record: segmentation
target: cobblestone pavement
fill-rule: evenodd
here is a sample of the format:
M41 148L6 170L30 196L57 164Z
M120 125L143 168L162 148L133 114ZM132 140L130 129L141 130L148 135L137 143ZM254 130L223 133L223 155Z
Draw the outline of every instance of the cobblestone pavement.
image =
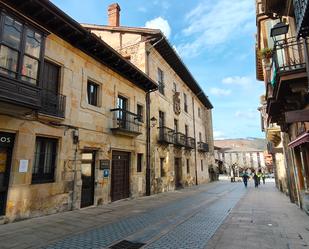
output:
M0 248L47 248L51 249L58 248L109 248L123 240L144 244L143 248L200 249L242 249L246 248L255 249L303 249L309 247L309 217L294 204L290 203L288 198L274 187L274 183L268 183L256 189L251 185L246 190L241 183L231 183L223 181L167 193L146 197L115 202L107 205L42 217L0 226Z
M105 206L63 213L0 226L0 248L107 248L123 240L145 243L144 248L204 248L207 242L245 192L241 184L232 184L228 182L218 182L187 189L141 198L116 202Z
M256 189L251 185L248 189L248 191L231 212L228 217L220 227L208 243L206 249L260 249L304 249L309 247L309 217L294 204L290 203L289 198L275 188L273 183L269 183Z
M218 185L216 189L199 193L190 197L172 202L150 211L109 224L62 240L44 248L54 249L67 248L107 248L123 239L146 244L145 248L176 248L174 249L185 248L191 249L200 248L204 248L207 242L227 215L229 210L238 202L244 192L236 185L224 184L226 185Z

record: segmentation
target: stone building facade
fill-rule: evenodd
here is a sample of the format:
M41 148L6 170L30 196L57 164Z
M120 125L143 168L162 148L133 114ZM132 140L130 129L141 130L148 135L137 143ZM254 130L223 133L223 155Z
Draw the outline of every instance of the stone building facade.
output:
M216 140L214 145L218 148L215 151L215 157L218 162L222 163L225 172L230 175L233 167L238 175L238 172L242 172L249 169L256 172L260 170L266 173L270 173L265 160L265 156L266 145L264 149L259 146L254 147L254 143L252 140L238 139L240 140L234 139L230 140ZM250 144L253 147L249 147Z
M147 185L153 194L209 181L208 166L213 163L212 145L211 104L183 64L181 64L184 73L175 72L170 61L166 61L150 42L140 42L137 47L127 47L126 53L118 53L104 42L110 43L114 40L107 37L102 39L89 31L68 16L49 1L30 1L6 0L0 2L1 13L0 44L0 214L0 222L6 222L91 206L104 204L124 198L143 196L147 193ZM179 130L168 136L158 128L163 120L159 111L165 113L163 126L174 128L174 118L178 120ZM165 85L165 95L155 92L158 88L157 66L163 72ZM145 38L144 33L129 33L124 36L123 41L132 42L136 37ZM151 181L147 184L147 150L150 146L150 170ZM162 36L158 30L148 30L147 32ZM186 108L184 102L184 91L187 95ZM200 138L189 142L188 137ZM147 96L151 96L151 102L147 103ZM173 86L171 81L175 81L177 90ZM151 120L148 112L150 107Z
M265 99L262 108L265 110L262 117L265 121L265 130L270 134L269 138L269 142L273 144L278 144L282 143L282 147L285 161L286 185L291 201L296 203L309 214L309 191L308 187L309 171L309 98L308 92L309 62L309 2L300 0L289 0L280 2L273 0L256 0L257 37L256 48L256 62L257 79L264 82L265 86ZM280 133L278 131L271 132L272 127L280 127Z
M134 66L129 63L106 44L69 18L63 18L64 13L48 1L40 2L27 2L26 7L17 1L6 1L6 5L1 2L1 34L3 38L1 43L0 104L0 152L1 216L6 221L21 219L94 205L98 205L124 198L141 196L145 195L145 167L146 129L142 120L145 114L145 100L146 92L157 88L156 83ZM23 65L16 66L10 62L14 59L14 51L21 48L18 60L23 56ZM109 56L116 58L117 62L104 60ZM128 73L120 72L119 67L125 67ZM25 45L15 46L17 42ZM105 51L102 55L96 52Z
M200 183L206 183L210 181L209 172L216 170L214 159L211 105L207 97L186 67L161 31L157 29L121 27L118 20L120 8L118 4L109 6L109 26L83 24L83 26L106 42L160 85L159 90L151 94L150 116L157 122L152 124L151 131L150 166L151 174L151 193L157 193L172 190L178 187L190 186Z

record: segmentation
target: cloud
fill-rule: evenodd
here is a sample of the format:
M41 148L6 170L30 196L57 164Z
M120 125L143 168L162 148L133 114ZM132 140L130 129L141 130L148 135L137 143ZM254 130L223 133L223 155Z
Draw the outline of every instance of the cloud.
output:
M171 28L168 22L168 21L161 17L158 17L156 18L146 22L145 27L147 28L160 29L167 38L169 38L171 33Z
M210 94L217 96L227 96L231 94L231 90L218 88L213 87L215 88L211 88L209 92L210 92Z
M193 57L201 53L204 49L216 47L229 41L230 45L232 38L236 39L241 35L250 32L254 32L255 26L253 19L255 15L253 1L245 0L239 0L235 1L227 0L202 0L199 5L189 12L185 18L188 26L182 30L182 33L190 40L179 45L178 48L182 55L186 57Z
M246 119L249 120L254 120L258 118L259 118L259 112L256 110L250 109L246 111L236 111L235 116L235 117L240 118Z
M214 138L215 140L219 140L226 139L226 137L224 133L225 132L219 131L215 131L213 132Z
M222 83L228 85L232 85L249 86L253 84L251 83L257 82L250 77L248 76L231 76L222 79Z
M140 6L140 8L139 6L137 10L140 12L146 13L147 11L146 7L142 6Z

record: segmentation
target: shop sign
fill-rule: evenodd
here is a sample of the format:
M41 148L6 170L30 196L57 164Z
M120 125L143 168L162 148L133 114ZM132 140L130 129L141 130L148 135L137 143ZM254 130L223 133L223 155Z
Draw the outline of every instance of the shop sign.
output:
M14 141L14 136L16 135L9 133L4 133L0 132L0 148L1 146L8 147L13 147Z

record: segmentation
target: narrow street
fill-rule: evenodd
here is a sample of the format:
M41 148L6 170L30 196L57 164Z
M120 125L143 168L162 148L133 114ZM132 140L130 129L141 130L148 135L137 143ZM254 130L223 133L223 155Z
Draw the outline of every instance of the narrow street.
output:
M241 183L233 183L222 181L179 191L131 200L118 201L108 205L47 216L0 226L0 248L138 248L143 245L143 248L206 248L248 248L249 244L253 248L303 248L307 243L309 226L303 227L309 220L307 216L294 205L289 203L287 197L276 190L273 183L268 183L258 189L254 189L251 182L247 191ZM137 243L136 245L118 247L114 245L124 240ZM289 218L293 214L293 220Z

